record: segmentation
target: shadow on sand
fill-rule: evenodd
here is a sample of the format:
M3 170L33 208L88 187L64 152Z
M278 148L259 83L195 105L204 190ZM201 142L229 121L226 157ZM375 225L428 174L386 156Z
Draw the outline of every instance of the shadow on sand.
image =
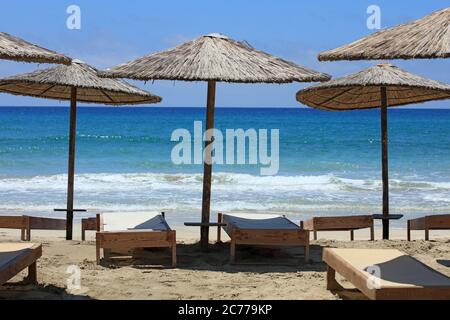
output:
M308 272L326 272L326 266L322 261L322 247L317 245L310 245L310 263L305 263L303 248L268 248L239 246L237 250L237 264L230 264L229 257L230 248L228 243L223 243L211 245L209 251L205 253L200 250L200 244L177 244L178 270L223 272L232 274L235 273L293 273L301 271ZM0 300L28 300L32 299L47 300L93 300L87 294L79 293L70 293L64 288L53 285L28 285L22 282L5 284L0 289ZM119 269L125 267L130 267L140 270L144 273L160 269L171 270L170 251L165 249L150 249L136 251L132 258L103 260L100 266L110 269Z
M28 285L22 282L15 283L10 283L3 285L0 289L0 300L94 300L87 295L70 293L64 288L61 288L54 285Z
M304 271L309 271L322 272L326 271L326 266L322 261L322 246L310 245L310 263L304 262L304 252L303 248L266 248L250 246L239 246L237 250L237 264L231 264L229 258L229 244L225 243L212 244L208 252L202 252L198 243L195 244L177 244L178 269L191 270L214 271L233 273L239 272L268 273L276 272L276 273ZM133 259L114 259L102 261L102 266L108 268L117 268L129 266L142 270L150 270L168 268L170 265L170 254L168 250L162 249L150 249L136 252Z

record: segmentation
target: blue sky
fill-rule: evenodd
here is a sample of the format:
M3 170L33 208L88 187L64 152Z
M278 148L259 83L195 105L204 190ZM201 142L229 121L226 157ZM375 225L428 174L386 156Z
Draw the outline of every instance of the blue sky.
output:
M204 34L219 32L238 40L246 40L254 47L305 66L337 76L355 72L376 62L345 62L323 63L317 61L316 57L319 52L345 44L373 32L366 27L367 7L374 4L381 7L383 28L417 19L449 5L448 0L398 0L394 1L380 0L321 0L311 1L289 0L261 0L257 1L227 0L167 0L163 1L147 0L112 1L101 0L93 1L81 0L63 1L46 0L34 1L17 0L3 3L0 15L0 31L5 31L46 47L83 60L99 68L106 68L157 51L172 47ZM288 85L245 85L219 84L217 96L217 105L226 107L285 106L298 106L295 100L295 92L308 84L297 83ZM160 106L205 106L206 84L163 81L152 83L132 82L137 85L163 97L164 101ZM449 67L450 60L436 60L394 61L396 65L426 77L450 83ZM66 105L64 103L0 94L0 106ZM0 61L0 76L7 76L49 66ZM79 5L82 13L82 30L70 30L66 29L67 7L72 4ZM434 107L450 107L450 103L446 101L428 104Z

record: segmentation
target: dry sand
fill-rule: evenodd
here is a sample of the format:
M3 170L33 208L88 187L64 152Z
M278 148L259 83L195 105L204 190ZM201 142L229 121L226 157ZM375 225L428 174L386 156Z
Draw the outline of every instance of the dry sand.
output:
M160 264L169 264L169 255L164 252L153 252L151 261L126 261L98 267L95 261L95 245L92 232L88 236L88 242L72 241L65 241L63 232L33 232L33 242L43 243L43 257L39 260L38 267L39 286L22 286L16 283L22 280L23 273L0 288L0 299L260 299L340 299L326 290L326 265L321 262L322 247L387 248L395 248L410 254L439 271L450 276L450 268L444 265L450 263L450 249L449 232L432 232L433 241L416 240L409 243L403 240L406 236L406 230L393 230L393 241L365 241L369 235L367 230L356 233L356 242L348 242L349 233L319 233L319 238L332 240L321 240L312 242L311 252L312 264L305 264L302 259L302 250L240 249L237 258L246 263L242 265L229 265L228 260L228 244L212 246L211 252L205 255L200 252L196 243L197 233L190 229L178 228L178 268L174 269L163 268ZM67 291L68 268L73 265L81 269L81 290ZM0 230L0 242L18 242L20 232ZM413 234L415 239L423 238L423 233L419 232ZM79 226L75 226L78 234Z

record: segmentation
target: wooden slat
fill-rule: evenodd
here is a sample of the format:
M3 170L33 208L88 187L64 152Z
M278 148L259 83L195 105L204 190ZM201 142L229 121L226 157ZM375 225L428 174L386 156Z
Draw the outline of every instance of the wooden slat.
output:
M152 232L138 231L127 231L123 232L97 232L96 237L96 245L97 263L100 263L101 248L105 251L117 251L121 252L141 248L163 248L167 247L172 249L172 267L176 266L176 231L162 231L160 232L156 231Z
M408 228L407 233L408 241L411 241L411 230L425 230L425 240L428 241L430 236L430 230L450 230L450 215L436 215L434 216L428 216L416 219L408 220Z
M11 229L17 229L21 230L21 241L31 241L31 230L66 230L66 224L65 220L47 218L43 218L24 216L0 216L0 228Z
M169 241L169 232L150 232L128 231L123 232L106 232L98 233L102 241L107 241L111 242L116 241L137 241L141 240L146 241Z
M417 219L409 220L409 222L410 230L425 230L426 228L426 219L424 218L421 218Z
M58 219L34 217L30 217L30 226L32 230L66 230L66 220Z
M304 222L304 229L312 231L348 231L369 228L373 225L373 216L348 216L346 217L316 217L310 220Z
M28 220L26 216L0 216L0 228L9 229L17 229L21 230L22 229L26 229L28 225Z
M236 244L257 245L279 245L286 246L305 245L309 243L309 232L300 230L246 230L240 229L234 231L234 233Z
M434 216L430 216L426 217L426 224L429 230L449 230L450 228L450 215L438 215Z
M89 218L87 219L82 219L82 228L87 231L98 231L97 228L97 218Z
M171 242L167 241L150 241L138 240L134 241L128 240L130 241L122 242L103 242L101 245L103 249L109 249L113 251L118 250L120 251L125 250L129 250L141 248L162 248L171 247Z
M24 244L17 244L19 254L14 257L10 261L4 262L0 265L0 285L2 285L26 268L32 266L42 255L42 246L39 244L34 244L22 250ZM10 249L13 244L0 244L0 251L3 246L8 246L6 250L12 250Z
M98 229L98 225L97 218L88 218L86 219L82 219L81 228L81 235L82 241L85 241L86 239L86 231L101 231L99 230Z
M303 230L255 230L235 229L231 232L230 239L231 237L230 252L230 259L231 263L236 263L236 245L242 245L267 246L301 246L305 247L305 262L309 263L309 241L310 235L309 231Z

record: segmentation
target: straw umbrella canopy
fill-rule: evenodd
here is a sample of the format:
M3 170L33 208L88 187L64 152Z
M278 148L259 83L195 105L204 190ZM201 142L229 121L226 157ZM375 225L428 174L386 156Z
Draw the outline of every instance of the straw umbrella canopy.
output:
M40 98L71 101L70 114L69 168L68 173L68 182L67 211L67 239L71 241L73 230L73 214L75 210L73 205L74 191L75 153L76 131L77 101L88 103L93 103L109 105L128 105L158 103L163 99L131 85L121 80L100 78L97 73L97 70L81 61L75 59L70 66L60 66L48 69L40 70L30 73L15 76L4 79L0 79L0 92L8 93L16 95L29 96Z
M382 158L383 202L383 239L389 239L389 192L388 169L388 153L387 112L388 107L400 106L450 98L450 85L420 77L400 69L390 64L380 64L360 72L301 90L297 94L297 101L314 108L331 111L359 110L364 109L381 108Z
M165 51L143 57L131 62L114 67L103 74L104 76L120 78L128 78L138 80L170 80L193 81L204 81L208 82L206 127L207 131L214 128L214 116L216 89L216 82L245 83L277 83L308 82L325 81L330 79L329 75L299 66L293 63L254 49L247 43L236 41L220 34L210 34ZM201 236L201 245L203 249L207 249L209 236L212 163L211 147L205 154L202 211ZM206 143L206 151L213 142L211 138Z
M0 59L11 60L21 62L63 64L68 65L72 62L70 58L52 51L33 44L26 41L3 32L0 32Z
M376 60L399 59L419 59L450 58L450 7L442 10L435 12L421 19L415 21L377 32L367 37L336 49L324 52L319 55L319 61L326 61L349 60Z

